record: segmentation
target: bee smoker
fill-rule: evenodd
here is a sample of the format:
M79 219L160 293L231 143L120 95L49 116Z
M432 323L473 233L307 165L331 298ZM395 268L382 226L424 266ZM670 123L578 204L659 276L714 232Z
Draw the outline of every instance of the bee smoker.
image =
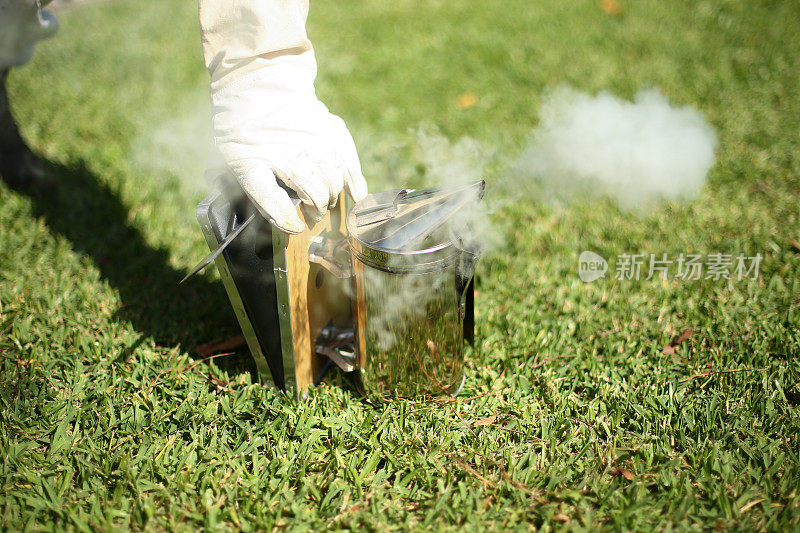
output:
M473 245L467 245L462 224L454 223L469 206L483 197L484 182L454 189L396 190L370 194L346 213L344 197L319 221L314 224L295 200L300 214L307 223L307 229L299 235L284 234L263 218L245 195L225 189L214 191L197 206L197 218L212 253L192 271L190 275L215 262L262 381L302 397L332 363L351 374L362 391L371 396L436 396L457 394L463 383L463 341L473 342L473 270L480 251Z

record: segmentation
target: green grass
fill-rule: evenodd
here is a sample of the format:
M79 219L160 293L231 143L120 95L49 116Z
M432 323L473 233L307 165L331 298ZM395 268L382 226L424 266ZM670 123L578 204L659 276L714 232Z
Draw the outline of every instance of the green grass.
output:
M193 352L195 345L236 335L237 327L216 274L209 272L178 288L177 281L206 250L192 213L201 196L208 84L201 58L195 2L124 1L85 5L61 14L61 33L38 47L33 63L12 72L9 87L15 111L30 145L49 162L60 187L46 194L21 195L0 184L0 529L262 529L267 528L436 529L732 529L797 530L800 526L800 208L800 90L800 3L786 1L623 1L621 16L606 15L592 0L555 2L313 1L309 30L318 50L320 95L352 128L372 187L425 180L414 131L432 125L454 142L469 135L493 152L487 179L508 178L536 120L543 89L566 83L580 90L631 97L640 89L657 85L672 102L698 107L718 130L718 161L700 198L642 215L626 214L602 199L558 208L524 195L493 215L506 243L480 262L477 283L477 348L468 354L468 382L458 401L392 401L377 407L361 401L341 377L333 376L301 403L252 382L246 353L201 362ZM585 285L577 277L577 255L588 248L611 258L623 253L762 253L765 257L758 281L624 282L611 278ZM687 326L695 332L670 355L662 349ZM464 91L477 94L476 105L462 110L453 103Z

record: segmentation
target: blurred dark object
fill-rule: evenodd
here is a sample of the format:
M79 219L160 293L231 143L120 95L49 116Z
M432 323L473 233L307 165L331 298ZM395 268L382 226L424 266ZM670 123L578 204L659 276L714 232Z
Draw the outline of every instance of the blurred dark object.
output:
M31 188L51 184L46 178L43 164L29 149L22 138L11 111L6 88L6 82L10 69L5 69L0 72L0 175L9 187L18 190L27 190Z

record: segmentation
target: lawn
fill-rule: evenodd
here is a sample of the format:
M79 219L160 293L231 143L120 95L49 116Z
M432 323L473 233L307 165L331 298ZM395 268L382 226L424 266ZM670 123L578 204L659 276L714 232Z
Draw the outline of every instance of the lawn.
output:
M254 382L246 351L205 359L195 347L235 336L239 329L213 268L180 287L176 283L207 250L194 219L194 206L204 196L203 171L209 104L194 1L119 0L60 9L60 35L39 45L33 62L10 73L9 92L24 135L59 186L24 195L0 184L0 529L184 529L437 529L800 530L800 4L794 0L620 1L619 10L594 0L481 2L312 0L309 33L318 51L318 95L351 126L371 188L424 183L431 178L418 131L431 131L455 144L467 136L485 152L481 168L501 207L491 217L503 242L480 261L477 274L476 347L467 352L468 383L458 399L394 400L375 406L360 399L341 375L332 375L302 402ZM536 197L515 165L536 125L543 93L561 85L631 98L640 90L657 86L670 101L699 109L718 132L717 161L699 198L632 214L603 199L556 205ZM757 280L617 280L611 270L605 279L583 284L578 277L578 254L591 249L608 258L634 253L763 255Z

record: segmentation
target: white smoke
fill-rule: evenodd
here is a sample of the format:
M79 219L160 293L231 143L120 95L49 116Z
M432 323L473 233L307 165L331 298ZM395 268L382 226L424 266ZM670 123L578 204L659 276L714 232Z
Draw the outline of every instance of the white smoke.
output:
M563 87L544 94L540 124L531 132L529 141L517 158L505 150L466 136L452 142L431 125L420 126L409 143L411 160L423 168L423 186L451 188L467 185L481 179L486 179L486 194L483 200L456 216L451 222L454 227L462 228L466 219L470 224L470 237L480 242L485 252L502 246L504 232L498 227L493 213L508 204L522 200L538 202L551 201L570 202L608 196L624 209L641 211L656 208L665 201L692 200L703 188L708 173L715 163L716 134L700 112L690 107L673 106L655 89L640 92L631 103L604 92L594 96ZM411 176L413 172L394 168L388 174L395 176ZM394 141L392 152L398 152L403 143ZM392 187L408 187L410 183L397 181Z
M455 187L467 184L483 178L485 169L494 155L494 150L486 147L471 137L463 137L455 143L451 143L448 139L435 129L428 125L420 128L416 133L416 141L419 159L424 165L427 180L434 186L443 187Z
M694 198L704 185L707 173L714 164L717 141L715 132L699 112L689 107L674 107L656 90L641 91L632 102L624 101L605 92L592 96L566 88L560 88L545 96L539 125L533 132L530 145L512 166L512 172L536 194L567 200L584 197L609 196L625 209L638 209L652 207L663 201L674 201Z
M496 248L502 243L502 235L491 219L492 213L508 200L502 193L504 188L502 179L487 176L488 170L497 159L499 152L470 137L463 137L453 144L436 129L426 124L416 132L416 156L425 168L425 179L427 187L453 188L462 187L483 179L487 181L485 197L480 201L470 205L455 215L448 223L455 234L469 242L479 245L482 251L486 252Z
M204 93L200 99L196 96L180 107L174 115L168 116L143 128L131 145L131 161L138 169L162 182L168 179L179 185L181 194L194 198L205 192L207 186L204 176L207 161L208 143L210 132L210 105L206 102L207 97Z

